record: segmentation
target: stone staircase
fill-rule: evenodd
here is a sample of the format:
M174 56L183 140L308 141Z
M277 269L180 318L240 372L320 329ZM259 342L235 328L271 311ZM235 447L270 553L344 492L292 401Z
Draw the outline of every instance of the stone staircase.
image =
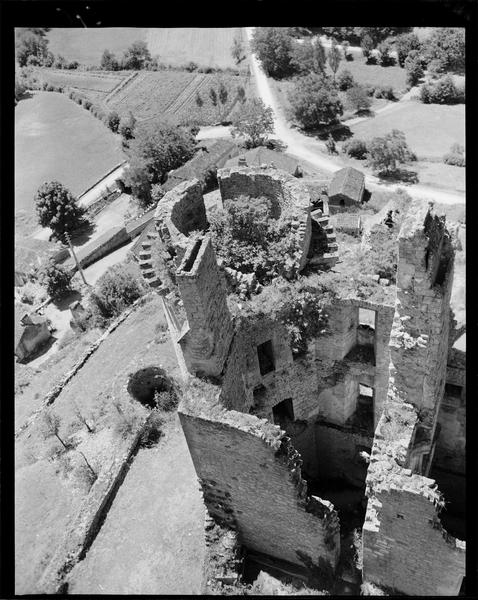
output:
M324 210L317 208L311 212L311 218L325 231L327 239L327 247L322 255L313 257L309 261L309 263L315 266L324 266L329 268L335 265L339 259L338 246L336 239L336 234L333 227L329 222L329 217L328 210Z
M159 236L155 229L148 231L145 238L141 244L141 248L139 252L139 265L143 279L152 288L158 288L162 283L155 270L152 263L152 245L155 240L159 239Z

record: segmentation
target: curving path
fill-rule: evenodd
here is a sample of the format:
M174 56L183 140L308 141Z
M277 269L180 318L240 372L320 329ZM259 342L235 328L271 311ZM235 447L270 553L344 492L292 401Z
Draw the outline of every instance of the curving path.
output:
M274 126L276 135L288 146L287 152L294 155L300 159L306 160L320 169L333 173L344 167L331 158L324 156L325 144L314 138L309 137L297 130L290 127L285 118L273 94L268 80L255 55L251 54L250 61L258 92L265 104L271 107L274 113ZM445 204L457 204L465 202L465 194L440 190L430 187L417 184L406 185L402 184L386 184L373 175L365 174L366 185L370 189L377 189L395 191L399 188L405 188L410 196ZM246 27L246 37L250 41L253 33L254 27Z

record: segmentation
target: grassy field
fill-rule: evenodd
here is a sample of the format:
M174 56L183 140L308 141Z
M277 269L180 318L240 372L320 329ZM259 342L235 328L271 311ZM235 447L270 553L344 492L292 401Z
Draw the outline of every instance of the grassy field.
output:
M152 56L159 56L159 60L167 65L182 66L191 61L195 62L200 66L222 68L246 68L244 60L237 66L231 55L231 47L235 36L244 39L243 28L125 28L77 28L73 29L61 28L53 28L48 32L49 48L55 55L60 54L68 60L76 60L82 64L99 65L104 50L108 49L120 58L124 51L135 41L146 41Z
M126 27L116 28L90 28L53 28L48 32L49 48L55 55L60 54L70 61L75 60L83 64L94 65L99 65L103 53L106 48L119 58L126 49L135 41L146 41L148 29L144 28L130 28Z
M35 593L35 585L52 554L72 524L79 508L89 493L89 488L81 474L81 450L98 472L102 472L123 455L128 436L123 437L115 427L120 418L112 402L117 402L128 419L137 419L146 414L146 409L131 398L126 390L129 374L145 366L162 366L173 377L178 369L174 350L166 331L166 325L158 297L154 297L144 306L139 308L122 323L100 346L94 355L65 387L51 407L60 420L59 436L74 445L74 449L64 452L54 436L45 436L41 416L20 434L15 445L16 514L15 525L17 593ZM29 386L22 393L44 395L53 383L44 378L32 377ZM90 434L75 414L76 404L95 430Z
M419 157L440 158L447 152L452 144L457 143L464 144L465 124L465 108L463 104L449 106L432 104L428 105L413 101L406 101L397 105L391 110L351 127L353 133L355 137L366 139L381 135L395 129L403 131L409 146Z
M15 211L24 210L32 214L34 207L34 195L39 186L45 181L58 180L68 187L74 194L79 194L98 180L108 171L125 159L121 146L120 138L107 129L102 123L87 111L70 100L64 94L49 92L40 92L19 102L15 109Z
M383 67L379 65L367 65L365 57L358 55L354 55L354 61L348 61L342 60L337 74L337 78L342 71L346 70L350 71L355 81L360 84L364 84L390 86L397 92L405 91L406 87L406 71L398 66L393 66Z
M247 63L243 60L238 66L231 55L231 47L236 36L245 43L245 36L243 28L165 28L149 29L147 35L148 48L153 56L158 55L160 61L168 65L177 66L182 66L192 60L200 66L222 68L246 68Z

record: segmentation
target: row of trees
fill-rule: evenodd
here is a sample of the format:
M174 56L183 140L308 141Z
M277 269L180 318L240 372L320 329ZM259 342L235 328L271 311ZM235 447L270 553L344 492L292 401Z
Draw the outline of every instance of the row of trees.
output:
M135 41L124 52L122 57L118 59L114 54L107 49L103 53L100 64L101 69L110 71L123 70L138 70L151 68L159 66L157 57L152 58L146 43L143 41Z

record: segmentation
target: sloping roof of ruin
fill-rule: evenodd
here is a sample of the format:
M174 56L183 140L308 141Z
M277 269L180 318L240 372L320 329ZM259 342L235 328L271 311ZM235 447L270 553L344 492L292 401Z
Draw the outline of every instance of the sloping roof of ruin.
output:
M262 147L257 147L228 160L225 165L226 168L236 166L238 166L240 158L245 158L247 166L259 166L263 164L269 165L272 162L276 168L281 169L290 174L294 173L297 166L300 165L299 160L284 153L266 148Z
M364 177L363 173L351 167L346 167L336 172L330 184L328 193L330 198L336 195L341 194L346 196L356 202L360 202L364 183Z
M198 147L200 148L193 158L182 166L170 172L167 180L162 187L167 192L183 181L197 178L201 180L205 172L208 168L216 166L218 168L223 167L227 160L239 153L238 145L230 140L224 139L218 139L211 143L203 143Z

